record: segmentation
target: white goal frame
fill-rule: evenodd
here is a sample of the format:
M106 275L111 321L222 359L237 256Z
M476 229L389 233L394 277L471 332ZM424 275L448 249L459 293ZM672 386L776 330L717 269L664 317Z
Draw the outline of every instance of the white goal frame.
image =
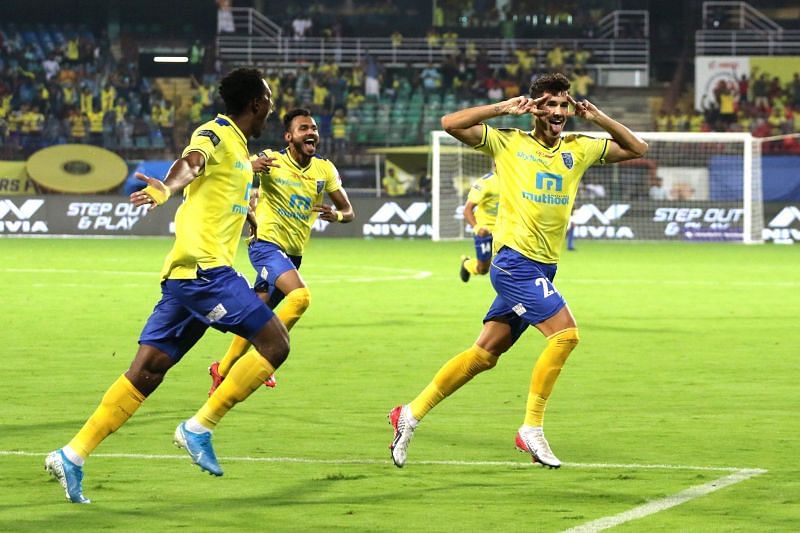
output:
M639 132L635 133L646 141L665 141L695 143L741 143L742 149L743 180L742 185L743 233L742 242L746 244L758 244L763 242L763 212L761 166L761 140L748 133L738 132ZM441 233L441 177L442 138L457 142L444 131L439 130L431 132L430 156L432 187L432 241L465 238L464 234L454 237L443 237ZM575 132L597 137L611 137L605 132ZM461 150L473 150L460 143Z

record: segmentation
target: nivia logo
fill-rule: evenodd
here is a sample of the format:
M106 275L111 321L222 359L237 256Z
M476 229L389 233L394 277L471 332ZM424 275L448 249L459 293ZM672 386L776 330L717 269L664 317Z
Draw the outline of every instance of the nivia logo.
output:
M376 223L387 223L397 216L403 223L412 223L419 219L427 210L428 204L424 202L414 202L405 210L399 206L396 202L386 202L378 210L369 220L369 222Z
M769 227L782 228L789 227L794 222L800 220L800 209L795 206L787 206L780 211L769 223Z
M414 202L405 210L397 202L386 202L372 215L367 223L363 225L363 236L430 236L433 231L430 223L417 223L427 211L429 204L425 202Z
M594 204L584 204L572 214L572 220L575 224L575 236L579 238L634 239L634 234L630 227L622 225L617 225L613 222L623 217L630 208L630 204L611 204L604 212L599 210Z
M585 224L594 218L604 225L608 225L613 221L621 218L630 208L630 204L613 204L602 213L594 204L584 204L574 212L572 219L575 224Z
M771 241L777 244L792 244L800 241L800 229L797 224L800 219L800 209L796 206L786 206L769 222L768 227L763 228L762 236L765 241Z
M44 203L44 199L28 199L19 207L10 199L0 200L0 233L32 233L36 232L47 233L48 229L46 221L30 221L31 217L39 210Z

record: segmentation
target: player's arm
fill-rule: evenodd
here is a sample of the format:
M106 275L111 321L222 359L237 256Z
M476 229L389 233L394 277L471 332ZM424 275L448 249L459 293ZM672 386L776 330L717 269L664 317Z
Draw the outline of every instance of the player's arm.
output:
M355 219L355 213L347 195L343 188L339 188L338 190L327 193L334 205L322 204L313 206L312 210L320 213L320 218L326 221L331 222L349 223Z
M469 200L468 199L464 205L463 214L464 219L472 226L474 232L477 234L480 228L477 227L477 221L473 210L477 207L477 204Z
M525 96L516 97L498 103L479 106L463 109L443 116L441 120L442 128L449 134L468 146L475 146L481 143L483 135L483 129L482 122L503 115L520 115L530 113L539 116L547 114L547 110L537 108L549 95L535 99Z
M611 118L586 99L578 103L569 95L569 101L575 108L575 114L584 119L592 122L603 129L611 135L612 139L608 144L604 157L605 163L613 163L643 157L648 149L648 144L621 123Z
M167 201L171 195L181 191L201 174L205 166L205 157L200 151L191 151L183 157L176 160L170 168L164 182L137 172L134 176L148 184L145 188L130 195L130 200L135 206L150 205L151 210Z

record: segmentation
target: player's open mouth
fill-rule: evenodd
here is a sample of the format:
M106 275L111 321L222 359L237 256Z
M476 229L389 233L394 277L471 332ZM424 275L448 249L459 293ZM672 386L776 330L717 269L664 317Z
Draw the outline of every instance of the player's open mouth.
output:
M303 142L306 147L315 148L317 143L317 139L314 137L309 137L303 140Z
M557 132L555 133L560 133L565 123L566 118L562 116L560 117L550 117L548 120L552 131Z

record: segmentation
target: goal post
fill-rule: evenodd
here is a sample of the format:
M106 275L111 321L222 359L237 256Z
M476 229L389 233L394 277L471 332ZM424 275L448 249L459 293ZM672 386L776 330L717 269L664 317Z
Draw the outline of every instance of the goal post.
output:
M572 218L578 239L715 241L761 243L764 225L761 166L761 143L748 133L637 132L650 146L644 158L608 165L596 165L587 170L580 186ZM431 134L430 162L432 181L432 240L459 239L467 237L461 209L471 184L491 169L491 159L464 145L441 130ZM609 137L605 132L585 133L597 137Z

